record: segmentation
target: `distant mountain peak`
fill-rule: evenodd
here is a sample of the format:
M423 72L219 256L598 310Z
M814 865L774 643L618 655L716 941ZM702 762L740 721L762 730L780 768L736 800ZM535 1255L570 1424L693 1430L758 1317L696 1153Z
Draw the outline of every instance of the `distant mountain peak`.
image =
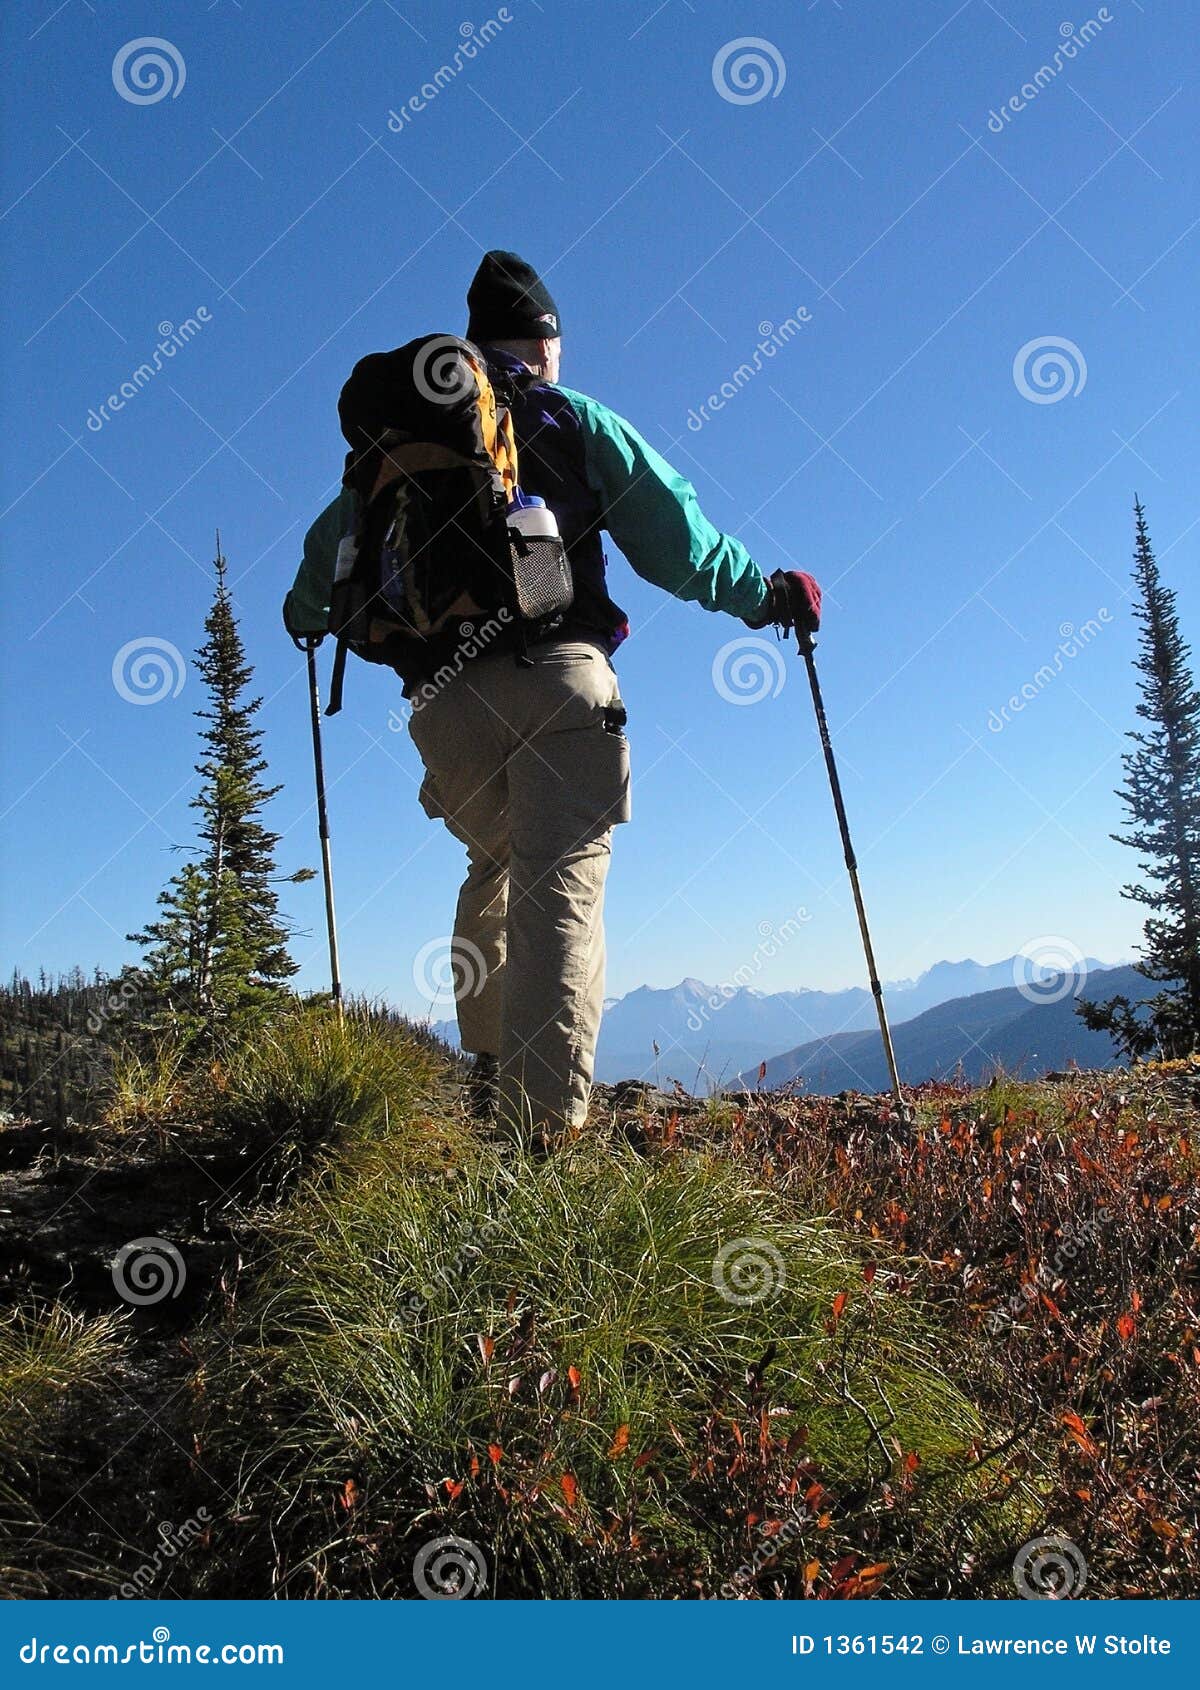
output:
M1042 971L1051 990L1043 997L1012 980L1003 986L941 1001L906 1021L891 1021L896 1058L905 1084L917 1084L929 1078L946 1078L961 1070L973 1083L980 1083L996 1070L1028 1078L1049 1068L1114 1066L1118 1059L1109 1035L1089 1031L1075 1013L1077 997L1122 992L1137 1001L1149 995L1149 983L1127 966L1111 970L1095 964L1068 971ZM889 1076L877 1029L834 1032L765 1060L764 1090L798 1082L816 1092L834 1092L847 1088L867 1092L887 1090ZM759 1083L757 1066L743 1069L736 1085L754 1089ZM1057 989L1068 981L1074 984L1073 992Z
M605 1081L632 1078L676 1078L688 1086L700 1075L721 1080L814 1040L870 1031L876 1024L874 1005L865 982L831 990L802 987L773 992L727 980L715 986L687 976L673 986L657 988L644 984L624 996L606 1001L597 1056L597 1077ZM942 1003L1015 987L1020 979L1043 978L1050 970L1017 969L1018 957L1012 956L987 965L970 958L940 960L913 980L893 982L884 987L891 1019L897 1026ZM1088 960L1089 973L1105 966Z

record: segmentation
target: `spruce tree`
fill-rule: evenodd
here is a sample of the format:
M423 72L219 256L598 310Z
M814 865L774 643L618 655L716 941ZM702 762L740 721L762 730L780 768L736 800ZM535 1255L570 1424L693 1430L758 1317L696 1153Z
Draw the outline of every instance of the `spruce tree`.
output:
M1128 733L1134 749L1124 755L1125 785L1117 790L1130 818L1129 831L1112 837L1138 851L1143 882L1123 887L1123 895L1147 908L1139 971L1165 987L1140 1014L1126 997L1098 1005L1079 1004L1080 1013L1091 1029L1110 1031L1125 1055L1147 1055L1156 1048L1165 1056L1181 1056L1200 1048L1200 696L1190 671L1190 650L1181 635L1174 591L1163 585L1141 502L1135 500L1136 540L1133 571L1138 593L1140 699L1136 712L1148 727Z
M238 1028L279 997L296 968L287 948L287 930L278 914L274 852L279 838L259 820L261 809L280 789L264 784L267 763L261 752L261 730L253 723L262 699L246 696L252 678L234 613L218 534L215 596L205 623L205 640L196 655L196 666L208 693L208 707L195 712L204 723L201 755L196 767L202 785L191 806L201 815L197 855L171 879L159 897L160 917L129 938L144 947L144 966L151 979L151 991L177 1023L214 1034L221 1025Z
M204 994L200 962L207 919L208 902L205 877L198 863L190 862L173 876L158 897L159 918L128 938L144 947L142 978L147 984L137 1001L140 1021L152 1023L159 1019L190 1028L203 1020Z

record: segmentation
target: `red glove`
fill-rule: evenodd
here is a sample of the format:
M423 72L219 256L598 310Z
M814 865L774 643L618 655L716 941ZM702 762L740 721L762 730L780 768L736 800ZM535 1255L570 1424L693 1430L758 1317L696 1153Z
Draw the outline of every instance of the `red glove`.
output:
M755 619L744 619L751 628L760 629L772 624L785 631L794 628L799 632L815 633L819 630L822 598L820 585L807 572L777 570L767 580L768 596L761 615Z

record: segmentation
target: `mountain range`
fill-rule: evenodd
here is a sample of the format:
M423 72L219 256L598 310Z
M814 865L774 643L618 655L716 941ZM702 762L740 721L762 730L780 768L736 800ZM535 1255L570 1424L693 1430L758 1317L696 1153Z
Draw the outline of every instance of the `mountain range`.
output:
M997 1070L1030 1078L1075 1063L1081 1067L1117 1066L1119 1058L1108 1034L1088 1031L1076 1012L1076 999L1102 1000L1120 994L1138 1002L1154 992L1152 984L1132 966L1119 966L1093 977L1082 972L1054 976L1043 982L1038 1002L1014 985L945 1002L891 1028L898 1070L907 1085L960 1074L972 1084L981 1084ZM757 1067L740 1076L734 1087L773 1089L796 1083L812 1093L830 1094L849 1089L872 1092L888 1090L890 1080L878 1026L867 1032L843 1032L806 1043L767 1061L761 1080Z
M748 987L712 987L692 978L668 989L642 987L606 1003L597 1052L596 1078L605 1082L638 1077L664 1084L677 1079L690 1091L700 1092L731 1084L740 1073L755 1071L761 1062L788 1064L803 1050L802 1064L811 1064L816 1054L807 1047L833 1041L837 1072L844 1072L856 1046L838 1043L866 1033L879 1045L873 997L864 986L830 992L806 989L763 994ZM1010 957L988 965L970 959L938 962L915 979L895 982L884 989L892 1027L912 1021L938 1006L1007 991L1024 1008L1032 1007L1013 984L1031 973L1043 981L1054 971L1030 968L1021 957ZM437 1023L433 1029L454 1044L458 1042L455 1022ZM1091 958L1080 967L1092 974L1108 967ZM862 1082L843 1079L837 1084L817 1088L839 1090ZM1137 995L1143 995L1147 983L1137 975ZM1081 1036L1087 1030L1073 1016Z

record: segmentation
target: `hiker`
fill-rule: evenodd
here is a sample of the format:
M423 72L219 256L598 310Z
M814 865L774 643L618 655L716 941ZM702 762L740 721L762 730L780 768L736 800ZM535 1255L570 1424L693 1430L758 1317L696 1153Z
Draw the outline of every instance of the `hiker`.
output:
M721 533L702 515L694 489L619 415L559 382L562 336L558 306L533 268L510 251L487 252L468 290L467 357L475 350L511 422L520 489L548 507L564 545L570 604L557 615L519 625L450 612L444 630L403 642L394 664L414 705L408 727L425 769L420 804L466 846L469 867L458 898L452 951L461 1048L475 1058L468 1095L472 1113L552 1134L581 1127L586 1117L604 994L603 898L613 828L631 815L626 717L611 658L630 631L626 616L609 595L601 531L606 531L638 574L678 598L741 618L750 628L818 629L821 594L812 576L795 570L765 576L740 541ZM329 626L330 585L340 545L355 521L346 487L312 526L284 620L293 636L318 635ZM397 353L364 359L351 379L377 424L397 424L380 392ZM379 435L363 425L361 440L377 446Z

